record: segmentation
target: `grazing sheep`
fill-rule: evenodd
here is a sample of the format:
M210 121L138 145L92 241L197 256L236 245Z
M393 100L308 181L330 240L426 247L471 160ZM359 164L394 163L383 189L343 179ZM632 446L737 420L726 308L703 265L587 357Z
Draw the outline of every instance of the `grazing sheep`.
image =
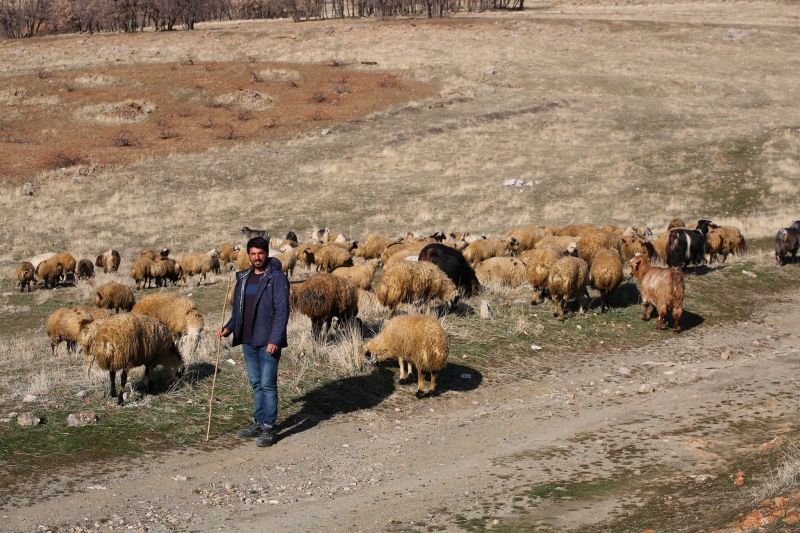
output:
M169 266L165 261L164 263L159 256L158 260L151 261L149 265L149 275L150 279L154 280L157 287L165 285L165 279L169 271Z
M151 281L151 268L154 262L155 261L143 257L133 262L130 271L130 275L135 281L137 290L148 287Z
M235 270L240 271L250 268L251 264L248 251L244 247L238 251L237 256L235 263Z
M722 255L722 264L726 261L728 255L745 253L747 249L745 240L739 229L731 226L722 226L722 227L711 229L706 236L706 246L705 253L708 258L709 264L718 261L718 255Z
M155 252L151 250L147 249L144 249L140 254L140 258L143 259L147 259L151 261L156 261L159 257L159 255Z
M554 316L559 316L560 321L564 321L564 313L568 300L572 298L580 298L580 303L579 311L582 316L585 312L585 307L588 299L587 284L589 280L589 271L588 266L584 260L570 256L566 256L555 262L551 268L548 278L548 286L554 305Z
M476 269L476 276L481 284L485 286L489 285L508 286L515 288L526 282L526 268L524 263L518 258L506 257L492 257L480 263Z
M106 309L101 309L96 307L82 306L74 306L73 309L83 311L88 313L92 316L93 320L99 320L107 318L111 315L110 311Z
M330 242L331 236L331 231L327 228L323 228L310 231L307 234L308 237L316 243L326 243Z
M290 280L292 276L297 263L297 258L296 253L294 248L290 247L287 250L275 256L281 263L281 268L282 270Z
M349 251L339 246L333 244L321 245L314 253L308 248L305 249L305 262L308 264L313 263L317 266L318 270L328 273L337 268L343 266L352 266L352 256Z
M604 226L600 229L607 231L616 235L620 235L623 233L624 229L614 225L609 224Z
M139 366L145 365L144 381L146 394L150 384L150 371L160 364L165 366L174 380L176 373L184 364L168 327L157 319L137 314L127 313L91 323L82 330L80 341L86 355L87 364L86 369L87 375L93 361L103 370L108 370L111 384L110 393L112 397L117 396L115 381L117 371L121 371L121 385L117 404L123 404L123 393L127 380L128 371Z
M637 236L646 238L653 235L652 229L648 227L627 227L618 235L625 236Z
M637 253L644 255L651 259L656 256L656 251L653 243L642 237L637 235L627 236L624 235L619 237L621 259L626 262L630 261Z
M546 246L555 246L565 251L572 248L577 249L577 247L580 243L581 239L580 237L563 236L547 236L536 243L535 248Z
M480 283L477 278L474 270L464 257L460 251L451 247L445 243L432 243L425 246L420 252L418 257L418 261L429 262L434 264L442 270L454 283L464 296L469 297L478 292L480 288Z
M656 329L662 329L667 312L672 309L674 324L673 332L677 334L680 330L679 321L682 314L682 308L685 288L683 274L680 268L664 268L651 266L650 262L645 256L635 256L629 263L632 274L640 280L643 304L643 311L642 320L646 321L650 319L649 307L651 303L656 307L659 317Z
M482 239L471 243L464 249L463 254L466 259L475 269L480 262L490 258L503 256L511 248L519 245L518 240L512 236L503 240L499 239Z
M360 290L371 290L372 280L379 263L379 259L372 259L361 265L349 267L341 267L334 270L332 275L348 279L354 283Z
M424 242L414 241L416 242L403 242L392 244L386 248L380 256L381 262L383 265L387 265L391 257L396 254L406 252L411 252L416 255L426 246L430 243Z
M187 254L180 258L177 263L181 265L182 271L182 281L187 284L187 277L195 275L199 275L198 286L202 281L206 279L207 273L212 271L215 264L219 266L219 252L216 250L211 250L208 252L203 252Z
M786 255L791 255L793 264L796 258L797 253L800 248L800 221L796 221L788 228L783 228L777 232L775 242L775 255L778 266L784 266Z
M270 232L267 230L258 230L252 229L246 226L241 229L241 234L245 236L246 240L252 239L256 237L264 237L269 243L270 236Z
M545 226L540 228L545 232L546 236L559 236L560 233L562 228L555 226Z
M667 228L667 233L674 229L682 228L686 228L687 227L683 219L679 218L674 218L669 221Z
M372 364L392 358L398 360L400 368L400 383L406 383L405 363L409 364L409 376L412 363L416 368L418 380L418 389L415 395L418 399L427 396L438 396L436 389L436 375L446 365L449 354L449 343L444 330L435 318L424 315L406 315L393 318L385 324L380 334L364 345L362 351ZM426 394L424 372L430 372L430 387Z
M55 257L56 253L49 252L47 253L39 254L39 255L32 257L29 261L33 266L35 270L40 263L48 259Z
M237 259L238 253L241 248L237 245L229 244L224 244L220 249L220 261L223 267L227 270L228 268L228 264L232 263L235 264Z
M590 270L590 282L592 286L600 292L601 304L601 313L604 313L609 306L609 294L618 288L624 279L622 263L619 252L614 249L609 249L605 248L600 250L595 253Z
M667 245L669 240L670 230L658 236L656 239L652 241L652 245L657 256L662 263L666 265L667 249Z
M582 236L578 249L579 257L585 261L590 268L591 266L593 257L596 252L604 248L614 249L618 249L617 238L613 233L598 229L593 229L585 232Z
M111 282L100 287L95 291L94 302L97 307L103 309L114 309L118 313L121 308L129 312L135 304L135 300L133 292L129 287L121 284Z
M136 303L131 312L152 317L161 321L170 329L176 343L183 335L193 339L189 354L195 350L199 342L204 325L204 319L193 300L183 296L163 292L146 296Z
M393 316L401 303L428 302L435 300L443 300L451 308L458 303L459 293L453 281L438 267L432 263L424 261L413 262L407 261L402 261L385 271L376 288L376 294L379 301L382 305L390 308Z
M325 273L319 273L309 278L299 289L296 298L300 312L309 317L312 322L312 333L317 341L322 341L326 333L330 328L333 317L337 317L340 323L355 322L358 312L358 289L355 284L344 278Z
M28 262L23 262L18 265L17 270L17 276L20 283L21 288L21 292L25 292L26 286L29 293L31 290L31 283L34 281L35 269L32 263Z
M547 236L543 230L534 226L527 226L510 229L507 233L505 237L515 237L518 242L516 245L510 247L511 251L514 256L518 256L522 252L533 249L536 243Z
M559 233L560 236L569 236L573 237L582 236L586 232L590 230L594 230L598 229L594 225L587 223L581 223L583 224L575 225L573 224L563 227Z
M62 280L66 281L68 274L71 273L74 275L77 263L75 258L70 254L65 252L56 254L55 259L61 263L63 267Z
M87 259L81 259L78 263L76 268L75 275L78 280L86 280L94 277L94 265L91 260Z
M117 272L119 268L121 259L118 250L111 249L98 256L95 261L95 266L102 268L105 273Z
M54 257L41 262L36 268L35 271L36 276L43 280L45 289L49 288L54 289L57 285L60 278L63 272L63 264Z
M413 258L418 258L419 252L413 248L411 249L403 249L389 256L385 263L383 265L384 271L390 268L397 263L401 261L409 260L413 260Z
M355 247L353 253L357 256L363 257L366 259L372 259L379 258L387 247L398 242L396 239L391 239L375 234L370 234L366 239L363 245L359 245Z
M531 305L537 305L543 301L544 291L548 286L548 278L550 270L555 263L565 255L564 250L559 247L551 245L545 245L528 251L521 256L521 260L526 264L526 271L528 283L532 286L533 290Z
M46 332L51 341L51 345L52 355L55 356L58 347L61 342L66 342L67 354L74 353L79 339L80 333L83 328L94 320L93 316L86 311L70 307L57 309L49 315L45 325Z

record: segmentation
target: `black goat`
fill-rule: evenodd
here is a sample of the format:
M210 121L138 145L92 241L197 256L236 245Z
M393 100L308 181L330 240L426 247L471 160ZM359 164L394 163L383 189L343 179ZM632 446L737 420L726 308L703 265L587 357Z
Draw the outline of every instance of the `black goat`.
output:
M783 228L777 232L775 243L775 254L778 265L785 265L785 256L791 255L793 264L795 260L797 253L800 248L800 221L796 221L788 228Z
M696 230L691 230L684 228L670 230L666 251L666 262L668 266L674 268L681 267L685 267L691 264L698 265L705 262L706 236L710 228L716 227L713 223L708 220L703 219L698 221Z

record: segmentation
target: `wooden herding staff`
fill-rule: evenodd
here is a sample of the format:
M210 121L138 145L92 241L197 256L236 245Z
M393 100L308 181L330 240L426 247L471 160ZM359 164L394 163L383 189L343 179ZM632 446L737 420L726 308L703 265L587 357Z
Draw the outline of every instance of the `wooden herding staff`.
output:
M209 402L209 414L208 419L207 432L205 441L208 442L209 438L212 414L214 393L217 374L221 350L222 337L220 336L218 340L216 359L215 366L215 370L212 383L212 387ZM233 277L233 272L228 279L222 310L221 326L220 329L224 328L225 320L225 314L227 302L231 281Z

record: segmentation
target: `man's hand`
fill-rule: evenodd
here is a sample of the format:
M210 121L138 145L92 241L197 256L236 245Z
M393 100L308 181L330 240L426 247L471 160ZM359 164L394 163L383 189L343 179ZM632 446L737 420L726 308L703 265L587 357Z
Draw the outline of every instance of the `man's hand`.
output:
M266 351L271 354L275 354L279 349L279 347L277 345L273 344L268 344L266 348Z
M226 337L230 335L231 331L227 328L224 327L216 332L216 336L219 340L220 337Z

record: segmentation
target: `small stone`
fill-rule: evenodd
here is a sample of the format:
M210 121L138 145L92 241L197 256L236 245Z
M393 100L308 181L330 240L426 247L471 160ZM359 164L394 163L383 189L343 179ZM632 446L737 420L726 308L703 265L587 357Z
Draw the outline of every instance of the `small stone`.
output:
M86 396L88 394L86 390L81 390L76 393L76 397L82 398Z
M94 395L96 399L102 399L105 397L106 393L104 390L98 390Z
M30 395L26 395L22 400L23 403L30 403L36 401L37 397L34 395L28 394Z
M82 412L70 414L67 419L68 426L76 427L80 427L95 424L97 423L97 418L96 414L92 411L80 411Z
M577 325L576 327L578 330L582 330L582 326L581 325Z
M542 347L538 345L534 344L532 344L531 347L531 349L535 351L539 351L542 350Z
M480 308L481 318L492 320L493 318L493 313L491 309L491 308L487 302L482 302Z
M516 180L514 179L508 179L510 180L506 180L503 182L503 186L514 186L516 182Z
M574 397L575 397L573 393L566 393L565 396L570 399L574 399Z
M631 374L631 370L628 368L624 367L620 367L618 370L618 373L622 375L626 375L626 376Z
M178 481L187 481L187 476L181 475L177 475L171 479Z
M730 353L728 352L723 352L721 355L721 359L724 360L728 360L730 357Z
M230 483L226 483L224 486L226 490L230 490L234 488L234 485Z
M497 90L493 87L486 87L485 86L484 91L489 94L494 94L496 91Z
M269 500L269 504L275 505L279 504L279 501L277 500Z
M655 391L654 385L647 383L646 384L642 384L638 390L638 393L651 393Z
M493 75L495 74L495 70L493 69L488 70L484 71L484 75L490 76L488 75Z
M40 424L41 420L34 413L30 412L25 412L20 414L16 417L17 423L21 426L36 426Z

